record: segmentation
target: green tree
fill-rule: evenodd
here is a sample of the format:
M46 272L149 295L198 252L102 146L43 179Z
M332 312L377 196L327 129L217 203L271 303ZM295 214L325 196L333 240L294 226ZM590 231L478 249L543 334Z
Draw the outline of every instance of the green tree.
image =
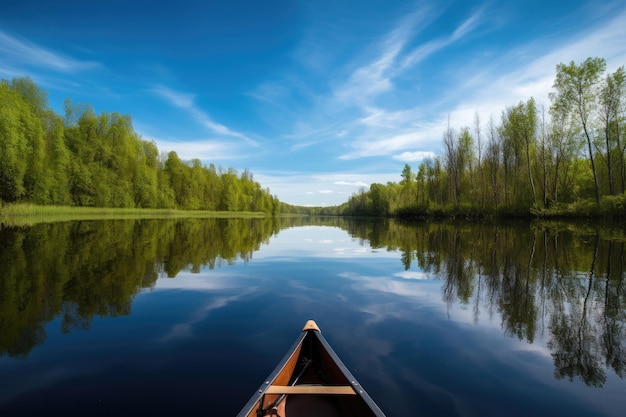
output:
M457 139L458 142L457 147L458 151L457 156L458 160L457 165L459 172L461 187L459 191L459 199L462 201L466 201L470 204L474 204L476 200L476 195L474 165L474 141L468 127L463 127L460 132Z
M492 117L489 122L488 129L489 137L486 150L485 163L489 176L491 193L493 200L493 205L494 209L497 209L499 204L500 199L499 197L500 193L499 178L501 156L501 143L499 139L497 127L496 127Z
M44 169L45 145L41 119L36 115L44 112L26 101L20 92L4 81L0 85L0 199L7 201L15 201L21 198L37 203L47 203L46 186L47 179ZM16 85L20 87L30 85L26 79Z
M409 184L413 181L414 177L411 167L407 164L406 163L402 171L401 176L402 177L401 184Z
M520 192L519 185L522 182L517 177L517 173L521 171L521 166L525 167L525 169L531 196L533 202L536 203L537 198L533 176L533 163L531 155L536 145L536 128L537 124L535 100L531 98L527 103L520 103L516 106L507 109L502 116L502 123L500 136L505 143L505 149L507 149L507 161L513 161L513 171L512 176L514 189L513 190L513 196L517 199L517 203L525 204L525 201L520 201L519 196Z
M71 202L70 191L69 169L71 161L71 155L65 143L63 121L61 117L55 114L52 110L48 110L46 117L47 122L45 135L46 149L45 167L47 168L48 186L48 201L53 204L60 205L69 205Z
M390 208L390 204L388 192L388 188L381 184L375 183L371 184L369 192L372 204L372 215L385 217L389 214Z
M158 207L158 196L159 192L158 185L158 172L159 168L158 151L156 144L152 141L146 141L142 140L140 144L140 149L138 152L138 162L135 177L133 183L134 189L133 193L134 197L134 207L154 208Z
M452 194L454 203L457 207L460 203L461 181L461 169L460 165L461 159L458 147L457 137L448 120L448 126L443 135L443 139L445 156L444 158L445 162L445 168L449 174L449 178L451 182L450 187Z
M623 192L625 188L624 155L626 146L622 144L621 136L623 135L622 128L624 121L624 108L626 100L626 72L623 65L612 74L607 75L601 86L599 96L599 114L601 122L604 139L604 145L605 159L607 166L607 175L608 179L609 193L613 196L617 191L617 186L614 179L614 163L617 162L618 172L618 178L620 178L620 191Z
M606 61L601 58L588 58L579 65L572 61L568 64L558 64L556 68L557 72L553 87L556 91L550 94L554 106L560 108L558 111L572 112L576 115L587 143L590 163L593 175L596 202L600 203L600 190L597 171L594 156L593 114L597 105L597 100L600 77L606 67Z
M49 203L48 192L50 179L44 163L46 148L44 138L44 126L48 113L47 93L36 85L30 78L23 77L12 79L10 87L19 94L29 110L24 107L21 113L21 129L28 142L28 153L22 156L28 161L24 177L25 197L31 201L40 204Z
M175 151L168 152L168 154L164 169L168 178L175 196L176 206L181 209L186 207L189 199L187 183L189 178L188 173L188 168L180 159Z

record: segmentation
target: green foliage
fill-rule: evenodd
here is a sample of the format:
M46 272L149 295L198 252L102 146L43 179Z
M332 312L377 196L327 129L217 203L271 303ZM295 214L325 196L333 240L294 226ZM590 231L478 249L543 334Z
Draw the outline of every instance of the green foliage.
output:
M600 210L602 214L606 216L626 218L626 193L618 195L606 195L601 198L600 206Z
M61 117L48 108L47 94L28 78L18 78L0 82L0 203L17 202L30 202L38 204L71 205L89 207L146 208L175 208L189 210L259 211L268 214L277 214L285 207L255 180L247 170L240 177L234 169L218 173L214 166L206 167L198 160L182 161L174 151L168 154L166 160L161 160L155 143L143 140L133 129L131 116L115 113L102 113L98 116L90 105L74 104L69 99L64 103L65 117Z
M0 84L0 200L9 201L15 201L23 199L40 203L46 203L46 191L47 173L44 168L45 147L42 121L36 114L46 110L44 109L35 109L31 103L26 102L20 92L15 90L7 82L3 81ZM24 81L13 83L19 87L27 88L30 84ZM33 95L37 93L29 90Z
M21 117L30 113L17 93L11 90L6 82L1 82L0 87L0 199L4 201L16 201L26 193L23 182L27 166L26 156L28 151L28 144L22 128Z
M499 125L490 120L487 129L481 129L479 117L475 119L474 137L467 126L455 131L449 124L443 134L443 156L422 161L415 175L407 163L402 170L400 183L372 184L369 191L362 190L337 210L341 215L395 216L404 218L445 217L476 219L488 217L624 217L623 195L626 189L626 72L622 66L602 80L606 65L602 58L589 58L583 62L557 65L550 109L539 108L533 98L504 110ZM487 131L488 143L484 146L482 131ZM582 150L587 144L586 159Z
M594 123L594 113L597 106L598 88L601 76L607 66L603 58L589 58L579 65L572 61L569 65L561 64L557 65L557 72L554 85L555 91L551 96L554 106L561 109L565 112L573 114L581 128L587 143L589 160L592 169L594 180L596 202L600 203L600 189L595 160L594 144L596 140L593 127Z

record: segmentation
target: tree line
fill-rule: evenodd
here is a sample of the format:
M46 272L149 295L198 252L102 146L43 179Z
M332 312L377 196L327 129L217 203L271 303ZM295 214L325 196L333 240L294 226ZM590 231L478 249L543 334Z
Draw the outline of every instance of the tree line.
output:
M247 170L240 174L234 169L223 170L212 165L204 166L199 159L184 162L174 151L162 155L153 141L144 140L133 129L131 116L117 113L96 113L90 105L75 104L67 98L64 105L65 116L58 115L48 106L47 93L27 77L0 81L0 206L5 203L26 202L35 204L133 208L173 208L195 210L249 211L277 214L283 206L277 198L253 179L253 175Z
M521 216L561 216L600 215L624 216L626 211L626 72L623 65L612 73L606 73L606 61L601 58L589 58L582 62L557 65L549 107L538 106L533 97L503 110L498 121L492 117L485 123L476 112L473 126L455 130L449 123L443 134L443 155L423 160L415 173L407 163L403 168L400 183L372 184L367 192L364 188L341 206L320 210L324 214L384 216L441 216L460 215L480 217L486 215Z

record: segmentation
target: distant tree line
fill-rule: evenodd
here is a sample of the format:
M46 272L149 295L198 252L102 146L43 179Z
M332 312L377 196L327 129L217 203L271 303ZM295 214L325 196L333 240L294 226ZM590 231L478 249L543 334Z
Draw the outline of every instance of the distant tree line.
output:
M133 129L131 117L117 113L96 114L90 105L73 104L68 98L65 103L65 116L58 115L48 106L47 93L27 77L0 81L0 203L26 202L44 205L61 205L132 208L173 208L195 210L251 211L276 214L283 205L256 181L248 170L240 174L232 168L224 171L212 165L204 166L200 160L182 161L174 151L161 155L154 142L143 140Z
M486 215L521 216L572 216L603 215L624 216L626 211L626 72L623 66L606 75L606 61L601 58L588 58L583 63L558 64L549 108L538 106L532 97L502 111L499 122L492 117L485 123L476 112L473 126L456 130L449 125L443 133L443 155L422 161L416 172L406 163L399 183L372 184L367 192L364 188L341 206L317 210L323 214L416 217L461 215L478 217Z

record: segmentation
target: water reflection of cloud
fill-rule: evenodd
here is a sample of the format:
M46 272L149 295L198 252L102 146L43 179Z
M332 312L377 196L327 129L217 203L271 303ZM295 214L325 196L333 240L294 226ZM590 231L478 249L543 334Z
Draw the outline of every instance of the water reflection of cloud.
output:
M4 384L6 385L0 393L0 404L4 403L8 403L14 398L25 395L28 393L36 392L50 386L54 386L67 380L91 374L98 371L97 366L90 364L79 367L73 366L69 366L65 363L58 363L47 369L42 370L37 368L36 375L27 378L26 376L30 376L31 370L27 370L18 378L13 379L10 384Z
M541 356L547 358L552 358L552 351L548 347L541 344L536 343L519 344L516 350L520 352L526 353L530 353Z
M351 272L344 272L337 275L353 282L352 288L361 291L374 291L403 296L404 297L422 297L430 294L434 291L427 291L422 285L416 285L415 279L402 281L395 280L387 276L370 276L358 274ZM440 293L439 288L436 288L437 293Z
M232 296L224 297L219 297L208 302L199 309L195 311L187 322L174 324L168 332L164 336L160 338L160 342L167 342L175 339L179 339L194 336L193 331L193 326L198 323L202 322L209 316L212 311L225 307L230 304L253 292L253 290Z
M348 257L369 255L367 248L361 247L354 248L350 247L336 247L332 249L335 256L342 257Z
M431 277L428 273L421 271L404 271L393 274L394 277L397 277L409 280L426 280L431 279Z
M366 240L352 238L345 230L334 227L321 226L310 226L284 230L272 238L271 244L260 248L260 250L253 255L256 260L279 257L283 258L291 256L314 258L331 258L364 257L397 258L397 253L393 251L373 251Z
M212 291L227 289L235 289L241 287L241 279L249 278L249 275L240 273L228 272L204 271L200 273L192 273L188 271L182 271L173 278L162 278L158 279L154 287L151 291L172 290Z
M409 320L416 310L423 311L424 307L438 311L437 315L449 322L455 322L460 324L500 330L502 326L500 314L480 317L480 309L476 310L476 306L457 302L451 303L442 303L442 281L423 271L409 271L394 272L389 276L373 276L351 272L338 273L338 276L351 281L351 289L360 295L359 310L367 314L369 323L381 322L390 319ZM390 298L383 298L382 294L390 296ZM477 315L481 318L476 321Z
M194 336L194 325L202 322L215 310L226 307L230 304L238 302L241 298L250 295L258 290L258 285L242 285L243 281L252 278L247 274L228 272L204 271L200 273L193 273L184 270L174 278L164 278L157 280L155 287L152 291L190 291L215 293L215 295L207 300L198 308L190 314L185 322L175 324L158 340L165 342ZM224 292L237 293L233 295L223 293Z
M173 326L169 332L169 333L164 336L160 341L166 341L174 339L178 339L193 336L191 330L191 323L178 323Z

